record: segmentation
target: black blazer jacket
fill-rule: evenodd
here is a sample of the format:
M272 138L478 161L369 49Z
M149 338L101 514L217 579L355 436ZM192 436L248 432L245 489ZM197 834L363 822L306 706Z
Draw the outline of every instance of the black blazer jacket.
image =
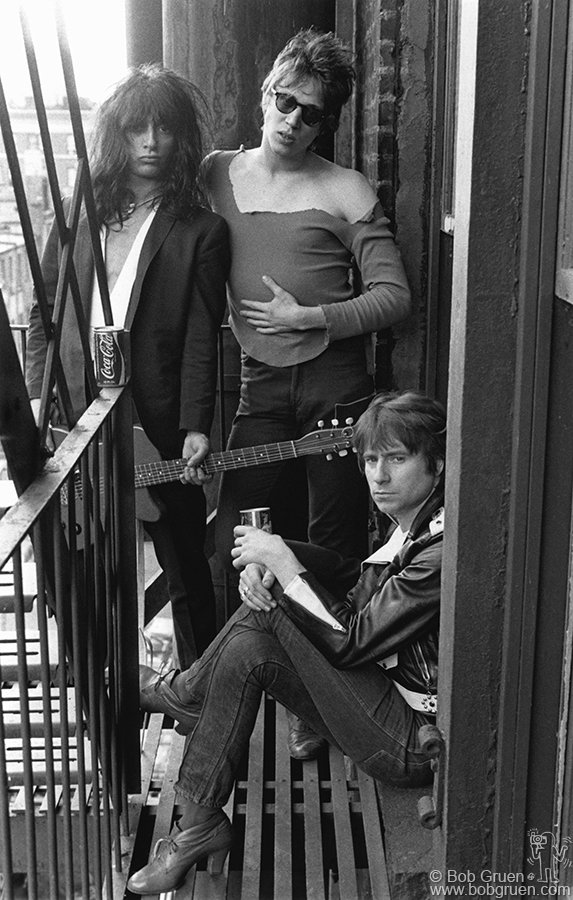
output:
M217 339L226 304L226 284L230 263L230 253L227 226L223 219L208 210L200 209L190 221L179 220L167 211L159 209L145 238L130 299L125 328L130 332L131 358L131 383L137 415L151 442L167 457L178 456L186 431L210 432L214 410L217 372ZM75 413L79 416L87 406L83 356L72 298L67 297L60 352ZM27 356L26 379L30 398L39 397L46 360L46 345L37 302L31 308ZM93 287L94 267L87 219L81 218L74 251L74 259L82 301L88 322ZM54 304L61 253L57 229L54 224L48 238L42 260L42 267L50 308Z

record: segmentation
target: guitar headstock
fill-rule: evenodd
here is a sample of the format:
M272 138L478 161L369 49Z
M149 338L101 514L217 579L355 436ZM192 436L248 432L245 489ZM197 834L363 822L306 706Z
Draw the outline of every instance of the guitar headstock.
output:
M332 459L334 454L344 457L352 447L353 428L350 423L340 429L337 420L333 420L333 428L325 428L323 423L318 423L319 429L308 434L293 442L298 456L320 454L324 454L327 459Z

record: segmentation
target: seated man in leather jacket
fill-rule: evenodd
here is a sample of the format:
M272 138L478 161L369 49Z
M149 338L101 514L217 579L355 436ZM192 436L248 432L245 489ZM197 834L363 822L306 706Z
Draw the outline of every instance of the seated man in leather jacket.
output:
M176 787L184 809L172 839L162 843L150 863L130 878L129 890L141 894L166 891L180 884L195 861L208 857L210 872L218 871L232 843L231 825L222 810L232 789L238 764L247 746L263 690L305 720L320 735L341 748L358 766L375 778L406 786L420 785L431 779L430 764L416 741L419 726L433 722L437 707L438 638L443 525L443 487L446 427L444 410L439 403L414 392L377 395L356 425L354 443L374 504L395 524L383 546L364 562L344 560L331 550L285 541L280 537L248 526L235 527L234 565L241 570L240 587L243 604L205 652L187 671L162 677L144 666L141 675L141 707L164 712L178 720L180 730L190 734Z

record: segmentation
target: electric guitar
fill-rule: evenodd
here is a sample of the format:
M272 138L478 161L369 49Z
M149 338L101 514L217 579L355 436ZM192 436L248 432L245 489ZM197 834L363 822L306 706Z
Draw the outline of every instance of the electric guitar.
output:
M309 455L323 455L330 460L334 455L345 456L352 447L353 426L348 425L344 427L321 428L295 440L209 453L200 465L208 474L268 464ZM163 460L140 426L134 426L134 451L135 463L134 470L136 517L143 521L157 521L161 514L161 508L147 489L156 485L177 481L186 466L186 459ZM58 446L68 433L63 429L53 428L54 445ZM81 486L78 482L76 486L76 499L81 503ZM79 512L77 518L81 521ZM65 496L62 502L66 503Z
M343 428L320 429L294 440L210 453L201 463L201 467L208 474L251 467L288 460L309 455L323 455L330 459L334 454L344 456L352 446L353 427L347 426ZM186 459L163 460L140 426L134 426L134 439L136 503L136 516L143 521L154 521L148 517L153 514L151 506L158 506L148 492L141 489L178 480L186 465Z

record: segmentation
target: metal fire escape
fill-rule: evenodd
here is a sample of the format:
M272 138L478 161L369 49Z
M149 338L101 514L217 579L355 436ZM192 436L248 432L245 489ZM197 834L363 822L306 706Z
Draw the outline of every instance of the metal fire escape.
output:
M78 162L77 175L69 207L63 208L30 26L23 11L21 25L62 256L54 305L48 303L4 90L0 82L0 123L25 244L47 344L47 359L37 428L32 414L22 371L25 344L11 325L0 293L0 438L18 498L0 520L0 873L2 897L10 900L23 882L29 898L113 896L112 879L121 868L121 836L129 831L127 793L139 790L140 763L138 695L137 590L130 388L97 389L93 372L87 328L72 257L79 220L86 215L107 323L112 322L77 91L60 7L55 8L60 53ZM91 403L85 414L75 422L59 354L64 311L71 302L77 317L85 355L84 376ZM55 384L69 434L55 452L49 449L50 409Z

